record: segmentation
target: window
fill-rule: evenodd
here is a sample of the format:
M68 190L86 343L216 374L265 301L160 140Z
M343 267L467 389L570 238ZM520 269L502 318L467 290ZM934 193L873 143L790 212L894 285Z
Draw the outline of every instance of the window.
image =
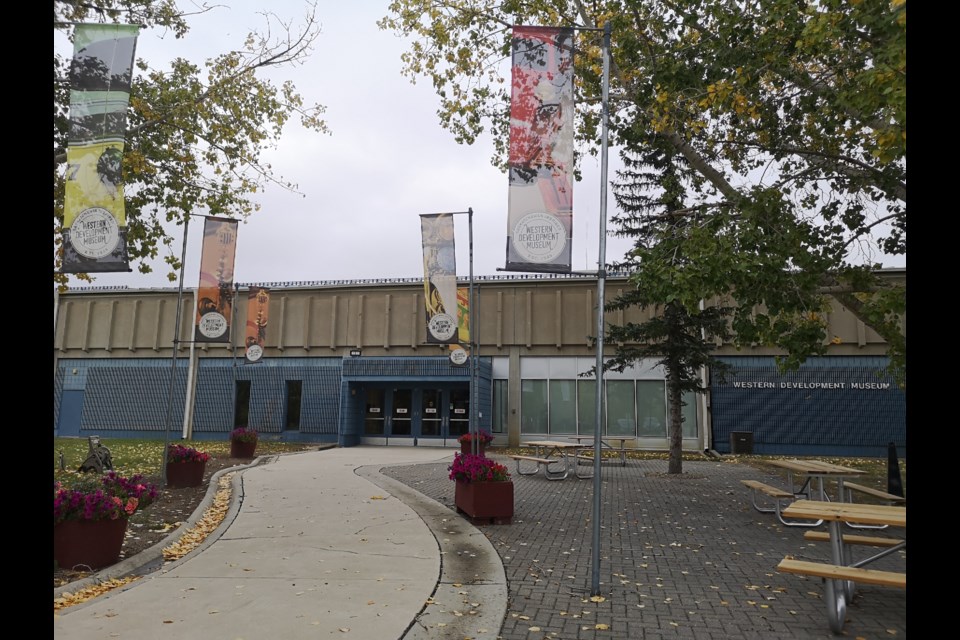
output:
M578 410L579 434L592 436L595 432L596 416L596 380L580 380L577 382L578 404Z
M576 434L576 380L551 380L549 384L549 427L550 433L563 434Z
M235 384L235 404L234 411L235 415L234 422L234 427L245 426L251 426L248 424L249 418L249 412L251 385L251 381L245 380L238 380Z
M286 383L287 414L286 412L285 430L297 431L300 427L301 403L302 393L302 381L298 380L288 380Z
M694 392L685 392L683 395L684 406L682 408L683 423L682 424L682 436L685 438L696 438L698 433L697 422L697 407L698 395Z
M547 380L522 380L521 385L521 433L530 433L545 434L548 430Z
M607 415L606 434L613 435L632 436L636 435L636 426L635 411L636 403L634 397L634 380L611 380L606 382L607 400Z
M508 421L508 380L497 379L493 381L493 405L492 428L494 433L504 433L507 427Z
M639 437L667 437L667 418L665 384L663 380L637 380L637 401L638 433Z

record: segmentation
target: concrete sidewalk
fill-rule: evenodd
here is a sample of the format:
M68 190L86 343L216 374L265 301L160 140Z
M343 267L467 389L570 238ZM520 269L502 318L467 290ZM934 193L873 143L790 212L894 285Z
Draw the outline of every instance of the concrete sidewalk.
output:
M247 640L331 637L379 640L449 637L495 638L505 615L507 590L502 565L487 538L450 510L378 472L381 467L397 464L450 463L452 450L399 447L352 447L279 456L235 473L231 510L223 524L197 550L124 588L55 614L54 633L59 640L150 639Z

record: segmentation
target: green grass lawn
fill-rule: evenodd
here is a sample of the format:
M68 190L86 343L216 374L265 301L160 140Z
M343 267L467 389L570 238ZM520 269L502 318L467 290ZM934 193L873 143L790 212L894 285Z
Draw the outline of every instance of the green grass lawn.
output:
M115 471L120 475L129 476L137 474L149 475L160 475L163 457L164 439L103 438L100 443L109 448ZM87 438L54 438L54 480L73 476L86 458L89 450ZM195 441L176 439L169 442L190 446L213 456L228 455L230 450L230 442L226 437L221 441ZM257 446L257 455L301 451L312 447L307 444L291 443L271 441L261 438ZM62 451L65 471L60 470L60 455Z

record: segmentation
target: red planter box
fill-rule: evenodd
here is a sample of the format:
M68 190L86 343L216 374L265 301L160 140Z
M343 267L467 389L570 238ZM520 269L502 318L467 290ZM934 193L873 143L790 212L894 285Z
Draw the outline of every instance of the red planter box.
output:
M455 503L458 512L470 517L477 524L511 524L514 507L514 489L512 480L500 482L478 482L470 483L456 482L455 493Z
M61 569L87 568L94 570L115 564L119 559L128 523L127 518L121 517L114 520L69 520L54 525L54 560Z
M166 470L167 486L172 488L185 487L194 487L202 485L206 462L192 462L173 462L167 463Z
M243 442L231 440L231 447L230 456L233 458L250 458L254 457L256 448L258 443L256 442Z

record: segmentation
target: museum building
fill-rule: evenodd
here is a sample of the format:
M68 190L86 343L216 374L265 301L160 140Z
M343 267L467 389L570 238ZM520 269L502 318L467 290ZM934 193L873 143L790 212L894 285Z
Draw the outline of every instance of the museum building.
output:
M454 447L472 417L502 445L594 434L596 416L595 337L598 287L596 277L561 274L525 274L475 277L472 337L479 355L477 362L455 363L449 346L427 343L423 278L236 284L229 343L195 342L196 290L83 287L55 294L54 375L54 436L222 439L236 426L256 427L263 438L297 442ZM708 393L686 395L682 442L685 450L792 455L884 456L891 441L906 455L905 393L886 372L886 343L834 299L830 303L827 356L810 358L799 370L780 374L775 365L776 350L759 347L739 350L732 344L716 343L715 355L733 368L723 382L703 371ZM622 372L607 371L603 377L602 433L633 438L638 449L667 450L667 402L663 368L650 359ZM246 290L261 286L271 291L261 357L253 363L245 357ZM650 310L636 308L606 313L607 324L645 321ZM611 275L604 282L608 302L632 285L626 277ZM905 282L905 269L886 269L880 275ZM611 357L617 345L606 343L604 351Z

